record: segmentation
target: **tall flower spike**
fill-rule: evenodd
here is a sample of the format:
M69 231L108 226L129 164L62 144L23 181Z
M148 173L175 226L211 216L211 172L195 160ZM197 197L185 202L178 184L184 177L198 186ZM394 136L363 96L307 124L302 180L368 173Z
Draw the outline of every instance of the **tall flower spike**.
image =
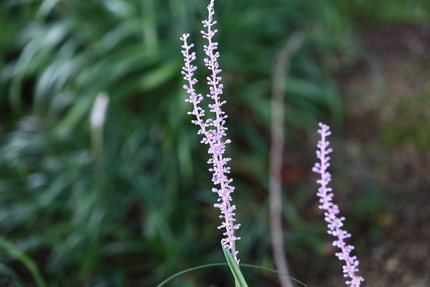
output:
M212 28L217 22L213 20L214 10L214 0L211 0L208 9L208 20L203 21L203 26L208 29L201 32L204 38L208 40L208 44L204 46L204 50L207 57L204 61L211 74L207 79L209 87L209 94L206 95L214 102L208 105L210 112L214 115L215 119L211 118L204 120L205 110L200 106L203 96L195 92L194 85L198 80L192 77L197 69L192 63L196 58L195 52L189 52L193 44L188 45L187 40L190 34L183 34L181 38L185 65L182 69L182 73L187 84L183 86L189 95L189 98L185 100L193 105L192 111L187 113L195 116L196 120L191 121L199 127L198 133L203 135L202 143L208 145L208 153L212 154L208 162L212 167L208 170L212 173L212 180L216 187L211 190L219 195L219 197L214 207L219 208L222 214L219 217L223 219L222 223L217 229L225 229L223 241L226 248L230 250L237 264L239 264L235 243L235 241L241 238L235 236L235 232L240 226L240 224L235 224L236 219L234 219L236 206L231 204L231 193L234 192L234 187L229 184L233 181L227 175L231 169L225 165L232 159L224 157L226 145L230 143L230 139L223 139L226 135L227 127L224 126L227 116L221 108L227 101L221 101L219 95L222 94L223 86L220 82L222 78L218 75L221 71L218 64L219 52L216 51L218 43L211 41L218 30Z
M351 256L350 253L355 247L351 245L347 245L343 240L352 236L349 233L341 229L343 225L344 217L338 218L339 210L338 206L332 202L333 197L332 188L328 187L328 185L331 180L331 175L327 170L330 165L330 156L328 156L332 151L332 149L328 147L330 143L325 139L331 134L329 126L319 123L320 128L318 132L321 136L321 140L319 140L317 145L318 149L316 152L317 157L320 161L315 164L312 170L314 172L320 174L321 178L316 181L320 186L317 194L320 198L319 202L320 202L319 208L325 210L324 214L325 220L328 224L328 234L330 234L337 238L332 244L342 251L335 254L339 260L346 262L343 268L344 278L350 278L346 281L346 285L353 287L359 287L361 283L364 279L357 275L359 262L356 256Z

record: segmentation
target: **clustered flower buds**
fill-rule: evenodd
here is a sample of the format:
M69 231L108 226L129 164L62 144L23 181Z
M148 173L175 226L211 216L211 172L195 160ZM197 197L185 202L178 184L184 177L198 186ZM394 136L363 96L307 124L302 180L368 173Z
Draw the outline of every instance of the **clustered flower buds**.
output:
M230 143L230 139L225 139L227 127L224 126L227 116L221 107L227 102L221 100L219 95L222 94L223 86L220 82L222 78L219 74L221 70L218 62L219 54L216 50L219 43L211 41L218 30L212 28L217 22L213 20L214 10L214 0L212 0L208 7L208 20L202 21L203 25L207 30L202 32L203 38L207 39L208 44L204 46L204 50L207 57L203 60L211 73L207 79L209 87L209 94L206 96L214 101L208 107L214 118L204 119L205 111L200 105L204 98L201 94L196 93L194 86L197 82L197 78L193 78L194 73L198 68L191 63L197 58L195 52L189 52L194 45L186 43L190 34L183 34L181 38L185 65L182 69L182 73L187 83L184 88L190 96L185 101L193 105L192 111L187 113L197 118L191 122L199 127L198 134L204 135L201 143L209 145L208 152L212 157L207 161L212 167L208 170L212 172L212 180L216 187L211 190L218 194L219 198L214 206L220 209L221 213L220 218L224 219L218 229L225 229L223 241L226 248L230 249L233 256L237 263L239 262L235 245L235 241L241 239L235 236L235 232L240 226L240 224L235 224L234 211L236 207L231 204L232 199L230 194L234 191L234 187L229 184L233 181L227 175L231 169L225 165L232 159L224 157L226 145Z
M337 238L332 244L342 251L335 254L339 260L346 262L343 268L344 278L351 278L346 281L346 285L353 287L359 287L361 283L364 279L357 275L359 262L356 256L351 256L350 253L355 247L351 245L347 245L343 240L352 236L350 234L342 229L344 217L337 217L339 210L338 206L332 202L333 197L332 188L328 187L328 185L331 180L331 175L327 170L330 165L330 156L328 156L333 150L327 146L331 143L325 139L331 134L329 126L319 123L320 128L318 132L321 136L321 140L318 141L317 147L320 149L316 151L317 158L321 161L315 164L312 170L316 173L320 174L321 178L316 181L320 186L317 194L320 198L319 202L320 202L319 208L326 211L324 212L325 220L328 224L328 234L330 234Z

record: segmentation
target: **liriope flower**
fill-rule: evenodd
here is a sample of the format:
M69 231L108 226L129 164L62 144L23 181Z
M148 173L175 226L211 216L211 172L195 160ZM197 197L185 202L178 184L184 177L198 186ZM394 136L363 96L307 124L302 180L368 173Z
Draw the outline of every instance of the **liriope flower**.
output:
M219 54L216 50L219 43L213 41L213 37L218 31L212 27L217 23L213 20L214 10L214 0L212 0L208 7L208 20L201 21L207 31L201 31L203 38L207 39L208 44L204 46L204 50L207 57L203 61L210 71L211 75L207 77L207 82L209 86L209 94L206 96L211 99L212 103L208 105L209 111L213 114L214 118L204 119L205 115L205 110L200 105L204 98L201 94L197 94L194 87L198 80L194 77L194 73L198 68L191 63L197 58L195 52L191 52L191 48L195 45L186 43L190 34L183 34L180 39L183 43L182 48L185 63L182 69L182 73L187 84L183 86L189 95L189 98L185 100L193 105L192 111L187 113L197 118L191 122L199 127L198 134L204 135L201 143L208 145L208 153L212 154L208 162L211 166L209 170L212 174L212 180L216 187L211 190L218 195L217 203L213 205L221 210L220 218L224 219L218 229L225 229L223 241L226 248L230 249L234 259L239 264L235 242L241 238L235 236L235 232L240 226L240 224L235 224L234 211L237 208L231 204L232 199L230 194L235 190L231 184L232 180L226 175L230 173L230 168L226 165L231 159L224 156L226 145L230 143L230 139L225 139L227 128L225 124L226 115L222 108L226 101L221 101L220 95L223 91L223 86L220 82L222 78L219 74L221 70L218 62Z
M354 248L354 246L345 244L344 239L351 237L351 234L342 229L343 223L346 217L337 217L339 210L338 206L332 202L333 197L332 188L328 187L328 185L331 180L331 175L327 170L330 165L330 158L329 154L333 151L329 146L330 142L325 139L331 134L329 126L319 123L320 128L318 132L321 136L321 140L318 141L316 154L320 162L314 163L313 172L320 174L321 178L316 181L320 186L318 190L317 196L320 197L320 203L319 208L325 210L324 214L325 220L328 224L328 233L337 238L332 244L341 250L335 254L339 260L346 262L343 268L344 278L350 278L346 281L346 285L353 287L359 287L361 283L364 279L357 275L359 262L356 256L349 255Z

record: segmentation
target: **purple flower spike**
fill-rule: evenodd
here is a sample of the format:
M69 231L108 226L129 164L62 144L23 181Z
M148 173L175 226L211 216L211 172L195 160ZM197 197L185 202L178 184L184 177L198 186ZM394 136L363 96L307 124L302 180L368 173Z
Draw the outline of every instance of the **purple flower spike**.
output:
M332 202L333 197L332 188L328 187L328 185L331 180L331 176L327 169L330 165L330 156L328 156L333 150L328 147L330 143L325 139L331 134L329 126L319 123L320 128L318 132L321 136L321 140L318 141L317 147L320 149L316 151L317 158L321 161L315 164L312 170L314 172L320 174L321 178L316 181L320 186L317 194L320 198L319 202L320 202L319 208L325 210L325 220L328 224L328 234L330 234L337 238L332 244L342 251L335 254L339 260L343 260L345 264L343 267L344 278L349 278L346 282L346 285L353 287L359 287L361 283L364 279L360 276L357 275L359 262L356 256L351 256L350 253L355 247L351 245L347 245L343 240L352 236L349 233L341 229L343 225L344 217L338 218L339 210L338 206Z
M197 67L191 64L196 58L195 52L189 52L193 44L188 45L187 40L190 34L183 34L181 38L185 65L182 69L182 73L188 84L184 85L184 89L189 93L189 98L185 100L193 105L193 110L187 113L195 116L197 120L192 120L192 123L200 127L198 133L203 135L201 143L209 145L208 150L212 157L207 161L212 167L208 170L213 173L212 178L213 183L218 187L211 190L219 195L219 197L214 207L219 208L222 214L218 216L224 220L218 229L225 229L223 241L226 248L230 250L237 264L239 264L235 243L240 237L235 237L235 232L240 226L240 224L235 224L236 219L234 219L236 206L231 204L232 199L230 194L234 191L234 187L229 184L233 181L227 175L231 169L225 165L232 159L224 157L225 146L230 143L230 139L223 139L226 135L227 127L224 126L227 116L221 108L227 101L221 101L219 95L222 94L223 86L220 82L221 78L219 74L221 70L217 61L220 52L216 52L218 43L212 41L213 36L218 32L211 28L217 23L212 18L214 14L214 0L211 0L208 9L208 20L203 21L203 25L208 31L201 31L203 38L208 39L208 44L203 46L207 58L203 59L211 74L207 79L209 87L209 94L206 95L214 102L208 105L210 112L214 114L215 119L211 118L204 120L205 110L199 105L203 99L202 95L195 92L194 85L198 81L193 77Z

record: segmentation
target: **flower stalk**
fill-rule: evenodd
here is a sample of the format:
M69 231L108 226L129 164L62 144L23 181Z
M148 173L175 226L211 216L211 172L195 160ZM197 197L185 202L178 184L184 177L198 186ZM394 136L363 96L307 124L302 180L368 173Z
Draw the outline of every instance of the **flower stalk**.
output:
M364 278L355 274L359 271L358 267L359 263L356 256L349 255L354 248L354 246L345 244L344 239L351 237L351 234L344 230L342 228L345 217L336 217L339 213L339 207L335 204L332 201L334 195L331 188L327 186L331 180L331 175L327 170L330 165L330 158L329 154L333 151L329 146L330 142L326 140L331 133L329 126L321 123L319 123L320 128L318 132L321 136L321 140L319 140L317 145L318 149L316 152L317 157L320 161L314 164L312 171L321 175L317 182L320 186L318 190L317 196L320 197L320 203L319 208L326 211L324 212L325 220L328 224L328 233L337 238L333 243L333 245L339 248L340 252L335 253L339 260L344 261L343 272L344 278L350 278L346 281L346 285L353 287L359 287Z
M233 180L227 176L230 172L230 168L226 165L231 159L223 156L227 145L232 141L225 139L227 128L225 124L227 116L221 107L227 102L223 101L219 98L223 91L223 86L220 82L222 78L220 75L221 70L218 63L219 53L217 50L218 43L213 41L213 37L218 31L212 27L218 22L213 20L214 10L214 0L211 0L208 9L208 20L201 21L206 29L206 31L201 31L202 36L209 42L203 47L207 58L204 59L205 66L209 69L211 75L207 77L209 92L206 96L212 100L212 104L208 105L209 111L213 114L214 118L205 119L205 110L200 105L204 98L201 94L196 93L194 86L198 81L194 77L194 73L198 68L191 63L196 59L196 53L191 51L195 44L188 44L187 40L190 35L184 33L180 39L183 43L182 48L182 53L184 57L184 66L181 73L183 74L187 84L183 86L190 97L184 101L191 103L193 107L192 111L187 113L195 116L195 120L190 121L199 127L198 134L204 135L201 143L208 145L208 152L211 156L207 163L212 166L209 170L212 174L212 181L216 187L211 190L218 195L217 203L213 206L219 208L221 213L219 217L223 220L218 229L225 229L223 241L225 248L230 250L236 263L239 264L235 242L241 238L235 236L235 232L240 226L240 224L235 224L236 219L234 219L236 206L231 204L232 199L231 194L234 190L234 187L230 185Z

